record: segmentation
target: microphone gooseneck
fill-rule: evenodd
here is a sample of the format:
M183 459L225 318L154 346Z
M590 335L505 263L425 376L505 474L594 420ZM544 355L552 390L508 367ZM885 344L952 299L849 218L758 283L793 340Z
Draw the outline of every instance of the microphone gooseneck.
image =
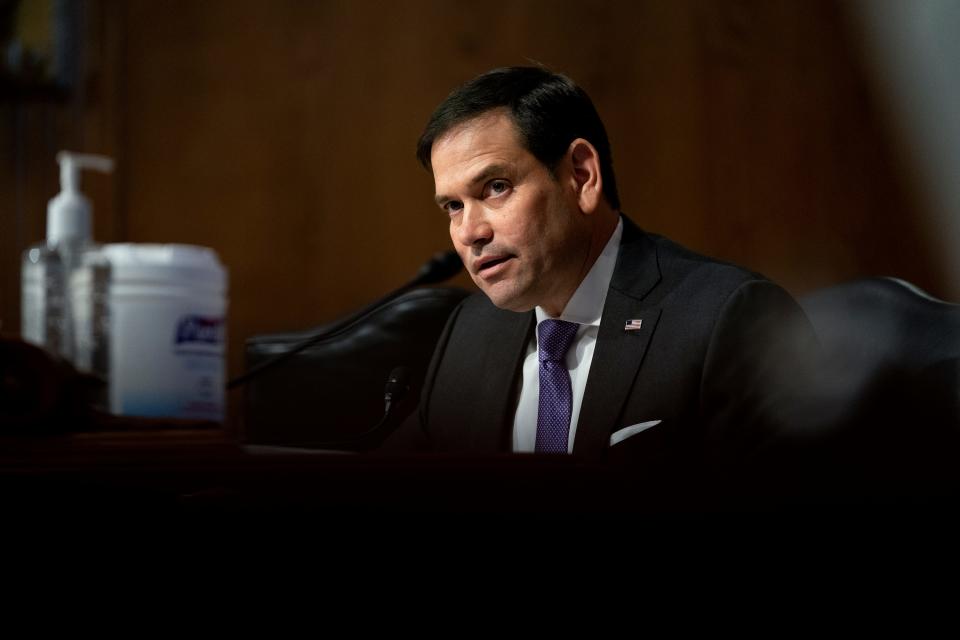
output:
M450 251L437 253L420 268L416 277L397 289L338 322L313 335L308 337L292 346L289 350L259 364L233 379L227 385L227 390L232 389L245 383L254 377L284 361L307 348L348 330L368 317L371 313L410 290L418 286L442 282L457 274L462 268L462 263L456 252Z

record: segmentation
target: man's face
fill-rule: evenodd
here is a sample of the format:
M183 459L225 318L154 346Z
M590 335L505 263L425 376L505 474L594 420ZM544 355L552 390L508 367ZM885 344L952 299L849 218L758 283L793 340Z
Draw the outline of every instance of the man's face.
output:
M523 146L513 123L505 110L494 110L453 128L433 144L431 159L438 204L449 215L451 240L473 280L498 307L515 311L525 311L539 305L552 315L559 315L585 274L591 236L587 216L580 213L573 174L562 162L556 177Z

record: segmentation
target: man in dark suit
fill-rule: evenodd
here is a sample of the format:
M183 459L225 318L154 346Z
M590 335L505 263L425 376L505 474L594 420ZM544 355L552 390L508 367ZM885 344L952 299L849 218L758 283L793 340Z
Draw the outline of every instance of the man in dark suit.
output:
M424 386L417 423L431 448L442 451L571 453L588 459L642 463L690 460L707 451L712 455L750 455L778 433L798 398L806 354L817 345L811 328L799 307L785 291L757 274L695 254L661 237L645 233L621 213L608 140L602 123L588 96L568 79L540 68L517 67L490 71L456 90L435 110L418 144L418 158L434 175L437 205L449 216L451 240L480 291L455 309L438 344Z

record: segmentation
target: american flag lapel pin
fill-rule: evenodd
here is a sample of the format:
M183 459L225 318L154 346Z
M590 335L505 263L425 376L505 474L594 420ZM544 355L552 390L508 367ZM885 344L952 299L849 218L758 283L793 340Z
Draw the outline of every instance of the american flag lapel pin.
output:
M626 322L624 329L626 331L633 331L640 330L642 323L642 319L631 319Z

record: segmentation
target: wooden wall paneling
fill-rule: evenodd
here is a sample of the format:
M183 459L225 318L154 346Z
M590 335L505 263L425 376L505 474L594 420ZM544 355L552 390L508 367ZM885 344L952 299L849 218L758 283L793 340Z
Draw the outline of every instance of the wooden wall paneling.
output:
M925 251L916 204L907 193L889 143L864 80L843 15L834 2L735 2L704 4L700 18L704 93L704 144L708 146L705 180L707 184L709 242L703 250L764 271L797 293L864 275L900 275L934 291L942 289L941 270L935 258ZM905 250L920 259L904 259L899 255Z
M0 332L11 334L19 331L19 316L20 300L18 247L20 234L18 215L18 192L16 180L16 144L15 107L10 104L0 104L0 173Z
M449 245L444 217L431 203L432 180L413 159L414 143L432 108L457 84L493 66L538 61L571 75L591 93L608 126L625 210L645 228L674 237L694 249L744 264L779 280L797 293L847 278L884 273L904 276L935 292L942 275L917 234L912 202L904 192L837 4L823 0L629 2L520 0L495 11L486 2L454 1L203 2L144 0L104 2L121 20L115 97L91 108L121 160L114 227L103 234L138 242L185 242L214 247L230 270L230 373L240 372L243 339L257 333L305 328L346 313L405 281L428 255Z
M127 239L122 208L124 201L123 194L128 177L127 159L123 145L126 111L123 102L123 89L127 71L124 65L124 12L127 4L122 0L85 0L83 80L79 88L78 100L82 106L78 124L78 151L107 155L115 160L114 171L110 176L89 171L84 177L84 190L95 206L94 237L100 243L121 242Z

